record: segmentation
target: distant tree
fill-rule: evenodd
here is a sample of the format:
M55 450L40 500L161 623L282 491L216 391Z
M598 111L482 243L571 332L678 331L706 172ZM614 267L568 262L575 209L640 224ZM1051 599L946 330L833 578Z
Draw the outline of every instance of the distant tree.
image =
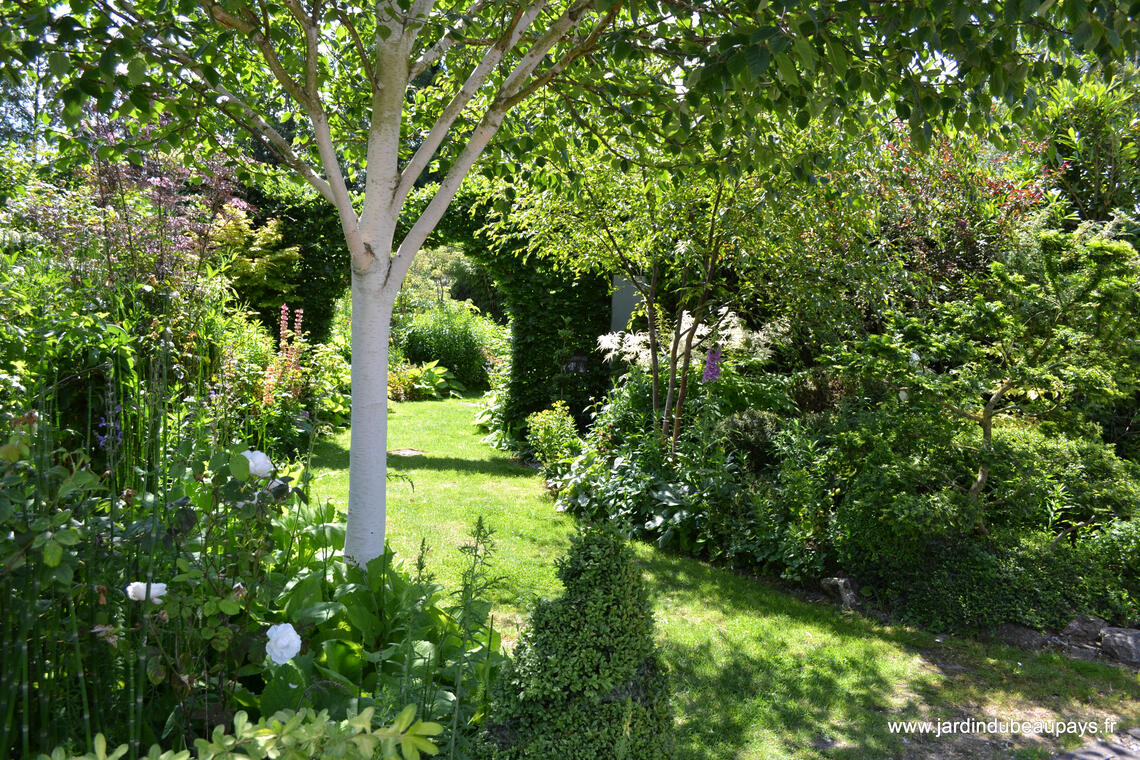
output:
M995 422L1004 415L1043 420L1065 409L1078 393L1086 398L1110 398L1136 386L1135 369L1120 360L1130 352L1140 301L1140 259L1129 244L1049 231L1042 234L1033 252L1014 265L994 261L988 286L970 296L940 304L929 318L890 313L883 333L869 336L840 363L887 383L904 403L976 423L981 432L980 463L966 496L975 505L986 489L993 463ZM978 510L978 529L985 530L985 512Z
M1056 171L1055 179L1083 221L1109 221L1117 211L1132 215L1140 214L1140 74L1134 71L1124 78L1106 81L1091 76L1078 84L1064 80L1053 87L1043 109L1048 133L1045 149L1046 160Z

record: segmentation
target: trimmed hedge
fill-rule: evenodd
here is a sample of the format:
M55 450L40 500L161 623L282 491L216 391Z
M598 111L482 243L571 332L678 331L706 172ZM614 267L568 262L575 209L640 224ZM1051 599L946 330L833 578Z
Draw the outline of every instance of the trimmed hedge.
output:
M593 531L576 536L567 557L558 564L558 574L567 589L561 598L538 605L515 654L495 684L490 721L485 729L483 757L496 760L595 760L602 757L629 760L665 760L673 756L673 736L667 679L654 650L652 611L645 586L628 547L612 534Z

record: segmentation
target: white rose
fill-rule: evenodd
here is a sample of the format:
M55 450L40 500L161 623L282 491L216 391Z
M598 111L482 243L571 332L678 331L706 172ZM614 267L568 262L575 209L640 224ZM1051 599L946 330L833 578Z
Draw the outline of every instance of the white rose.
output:
M268 456L262 451L247 450L241 453L246 457L249 462L250 473L256 477L267 478L271 476L275 468Z
M301 646L301 639L291 624L285 623L272 626L268 629L267 635L268 639L266 647L267 654L273 662L280 665L287 662L299 653Z
M905 402L908 400L909 396L908 392L905 389L898 392L898 397L901 402Z
M147 597L147 586L146 582L132 582L125 589L127 596L134 601L144 601ZM162 596L167 593L167 584L163 583L152 583L150 585L150 598L153 603L158 604L162 602Z

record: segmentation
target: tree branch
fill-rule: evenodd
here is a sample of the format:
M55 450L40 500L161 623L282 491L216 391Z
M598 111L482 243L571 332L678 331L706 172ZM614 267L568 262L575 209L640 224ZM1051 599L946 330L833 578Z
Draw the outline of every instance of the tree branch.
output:
M512 49L546 5L546 0L539 0L524 11L517 11L509 27L471 73L433 125L428 135L402 170L399 184L392 200L392 207L399 208L415 183L442 144L455 121L470 102L508 50Z
M371 64L369 55L355 26L352 22L350 17L338 6L335 10L340 21L348 30L360 59L368 79L371 84L374 93L380 88L375 73Z
M359 235L357 228L359 218L356 213L341 170L338 156L333 145L328 120L318 101L316 108L308 113L313 126L321 161L331 189L332 201L339 213L343 230L347 239L351 241Z
M281 85L291 97L308 110L311 106L306 90L292 78L280 60L268 36L269 29L263 30L255 24L247 20L243 21L224 9L221 5L211 0L203 0L205 7L219 25L229 27L247 34L250 40L259 51L267 66ZM244 4L242 9L256 20L256 15Z
M409 43L413 43L424 25L435 4L435 0L415 0L404 19L404 25L405 35Z
M444 213L465 177L487 144L500 127L508 109L507 98L519 84L528 78L553 46L581 21L583 14L591 7L593 0L580 0L564 12L531 47L501 85L498 93L482 119L473 131L466 145L448 171L440 187L400 244L389 270L389 277L396 276L398 283L406 273L414 256Z
M585 13L593 4L594 0L578 0L567 9L528 50L503 82L492 106L501 108L504 112L515 104L510 102L512 97L518 93L523 84L532 74L554 45L579 23Z
M470 19L480 12L487 3L487 0L477 0L467 14L462 15L453 28L447 31L416 60L409 69L409 81L417 78L431 66L435 64L461 37L468 24Z
M222 84L211 84L204 72L199 61L186 50L170 42L155 44L143 42L143 46L154 58L167 60L175 63L194 76L193 81L181 80L204 97L213 98L223 114L269 147L277 154L281 161L299 174L330 203L336 203L332 185L293 149L292 143L284 137L260 114ZM133 8L129 1L114 7L103 6L111 18L117 18L126 23L140 23L139 18L132 18Z
M610 26L620 11L622 4L619 0L599 22L581 44L571 50L552 66L528 85L509 98L507 104L509 108L524 100L549 83L560 74L575 60L596 47L597 41L603 31Z

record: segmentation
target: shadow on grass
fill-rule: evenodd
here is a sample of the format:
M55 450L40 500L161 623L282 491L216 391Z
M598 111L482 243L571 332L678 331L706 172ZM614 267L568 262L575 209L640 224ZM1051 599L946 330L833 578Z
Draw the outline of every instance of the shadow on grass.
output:
M389 470L397 472L432 471L444 471L469 474L479 474L494 477L535 477L535 471L527 467L505 460L476 460L451 457L434 457L429 453L423 456L399 457L389 456L388 461Z
M349 452L348 448L339 444L336 438L328 435L317 439L313 446L311 461L311 467L320 469L333 470L347 470L349 463Z
M428 451L427 455L406 457L388 455L388 464L390 471L408 474L415 471L440 471L484 475L492 477L536 477L534 469L503 459L482 460L451 457L435 457ZM312 460L312 467L327 470L347 470L349 465L349 450L331 438L323 438L314 445Z
M741 757L766 757L769 751L792 757L889 758L895 745L886 731L886 713L898 684L882 663L833 648L789 650L783 642L799 628L835 626L841 636L854 640L870 634L871 624L847 620L834 613L781 595L756 580L705 566L691 560L653 553L640 559L653 598L672 597L682 608L690 603L729 615L779 616L788 620L776 636L770 631L728 633L722 624L694 644L669 639L661 644L663 657L670 667L674 688L679 694L678 710L679 758L686 760L734 760Z
M707 641L691 646L665 643L663 655L676 685L684 684L690 689L682 705L678 723L680 758L687 760L734 760L745 755L760 757L760 746L766 744L769 751L778 747L791 757L801 757L810 750L825 751L828 758L889 758L893 745L885 730L886 701L896 684L871 661L857 662L796 655L774 648L762 651L718 633L717 642Z
M638 550L652 598L669 601L670 616L689 610L712 610L720 614L694 624L709 628L698 642L666 638L661 644L663 658L670 667L677 700L680 759L689 760L730 760L779 754L797 758L894 758L901 749L913 760L1007 757L1008 750L982 736L909 737L904 751L903 737L889 733L888 721L924 719L960 720L988 704L1041 706L1072 719L1088 720L1091 699L1105 688L1140 696L1140 685L1121 669L1068 661L1053 653L1037 654L879 624L860 616L796 599L755 579L682 558Z

